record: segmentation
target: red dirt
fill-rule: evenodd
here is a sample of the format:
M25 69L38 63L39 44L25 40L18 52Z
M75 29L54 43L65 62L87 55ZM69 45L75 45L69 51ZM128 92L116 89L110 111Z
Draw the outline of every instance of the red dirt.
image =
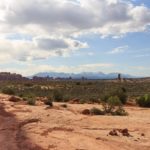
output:
M98 105L86 104L67 104L68 108L62 108L59 103L54 103L55 108L48 109L44 109L48 106L43 105L39 106L32 106L21 104L16 104L12 102L8 101L9 96L5 95L0 95L0 146L1 144L0 150L101 150L114 150L150 150L150 109L141 108L137 107L125 107L126 111L129 112L129 116L122 117L120 116L87 116L80 113L85 109L89 109L93 107L99 107ZM131 136L123 136L121 132L118 136L113 136L109 135L109 131L115 130L119 131L123 131L123 129L128 129L128 131Z

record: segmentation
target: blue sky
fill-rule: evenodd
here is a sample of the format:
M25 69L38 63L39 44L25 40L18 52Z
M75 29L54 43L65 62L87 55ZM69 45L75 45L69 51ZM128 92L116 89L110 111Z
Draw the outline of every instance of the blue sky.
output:
M76 1L64 0L61 1L57 0L42 0L19 1L15 0L7 1L2 0L0 7L0 62L1 60L0 71L7 71L19 73L26 75L31 75L40 72L46 72L50 71L61 72L72 72L76 73L81 72L102 72L106 73L117 72L139 76L150 76L150 67L149 69L150 60L150 0L130 0L126 1L122 0L80 0Z

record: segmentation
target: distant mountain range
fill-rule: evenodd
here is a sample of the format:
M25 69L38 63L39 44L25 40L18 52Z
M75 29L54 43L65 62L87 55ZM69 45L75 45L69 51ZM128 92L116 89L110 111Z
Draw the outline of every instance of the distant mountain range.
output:
M42 77L46 77L61 78L67 78L71 77L73 79L81 79L83 77L89 79L113 79L118 78L118 74L120 73L113 73L105 74L102 72L89 72L75 73L71 73L55 72L40 72L42 73L38 73L32 76L33 78L33 76ZM126 74L121 74L121 77L124 78L136 78L136 77Z

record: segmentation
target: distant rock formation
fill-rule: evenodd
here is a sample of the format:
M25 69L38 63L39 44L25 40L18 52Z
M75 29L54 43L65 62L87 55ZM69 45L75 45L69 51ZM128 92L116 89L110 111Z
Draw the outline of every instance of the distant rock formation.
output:
M21 81L28 80L28 78L22 76L22 75L14 73L6 72L0 72L0 81Z
M121 80L121 74L119 72L118 76L118 80Z

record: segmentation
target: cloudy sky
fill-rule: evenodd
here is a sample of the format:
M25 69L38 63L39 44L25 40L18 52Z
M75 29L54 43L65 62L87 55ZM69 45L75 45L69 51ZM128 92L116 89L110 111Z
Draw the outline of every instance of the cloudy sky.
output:
M24 75L31 75L38 72L50 71L63 72L75 72L92 71L94 72L101 71L105 73L116 72L126 73L131 75L150 76L150 1L148 0L1 0L0 7L0 71L9 71L23 74Z

